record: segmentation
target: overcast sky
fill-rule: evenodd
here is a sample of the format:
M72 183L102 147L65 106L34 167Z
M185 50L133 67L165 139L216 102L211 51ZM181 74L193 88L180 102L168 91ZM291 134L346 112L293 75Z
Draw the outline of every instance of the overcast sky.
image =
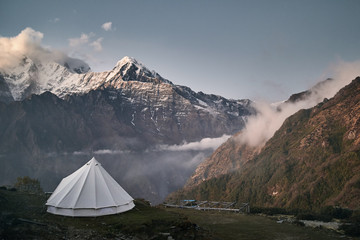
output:
M293 93L306 90L316 82L330 76L329 69L340 61L354 61L360 59L360 0L262 0L236 1L224 0L212 1L180 0L151 1L147 0L87 1L75 0L68 1L30 0L0 0L0 36L5 37L14 37L27 27L43 33L42 45L54 49L62 50L71 56L83 59L90 65L93 71L111 70L119 59L125 56L134 57L148 67L176 84L190 86L193 90L221 95L228 98L279 101L285 99Z

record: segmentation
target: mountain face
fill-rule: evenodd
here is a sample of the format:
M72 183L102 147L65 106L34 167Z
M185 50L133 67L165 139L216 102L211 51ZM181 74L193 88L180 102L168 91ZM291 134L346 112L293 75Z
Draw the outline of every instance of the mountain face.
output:
M1 96L9 103L11 99L18 101L4 106L2 120L7 117L6 111L13 111L13 109L22 109L26 116L34 115L33 122L44 120L36 118L36 110L44 112L44 106L37 105L55 105L46 107L55 115L57 111L67 117L66 112L71 111L76 115L81 115L84 122L93 122L90 127L93 132L95 126L118 124L122 126L114 126L106 133L106 137L116 132L120 136L127 136L138 137L143 141L147 141L158 144L178 144L184 141L196 141L206 137L218 137L224 134L234 133L242 128L244 124L244 118L254 112L250 105L250 100L229 100L219 96L193 92L190 88L173 84L155 72L149 70L134 59L125 56L110 72L80 74L72 73L57 63L35 64L30 59L26 59L23 71L17 75L0 75L3 89ZM97 145L84 145L80 147L89 147L97 149ZM42 94L37 96L32 94ZM157 139L152 139L155 135ZM109 119L105 118L109 115ZM110 147L106 142L106 146Z
M247 148L236 141L236 136L230 139L214 152L211 157L202 163L184 188L168 197L168 200L179 199L226 200L248 202L253 206L278 207L293 209L316 209L328 205L335 205L347 208L356 209L360 208L360 121L360 76L350 84L339 91L332 99L324 101L313 108L301 110L287 119L282 126L261 150ZM218 166L222 166L223 171L218 172Z
M198 141L204 138L214 138L235 133L243 128L246 117L254 113L250 100L229 100L220 96L194 92L188 87L176 85L150 70L133 58L125 57L110 71L98 73L88 72L86 66L74 68L74 64L40 63L25 57L21 65L0 74L0 133L0 184L10 184L16 177L26 175L37 178L41 181L45 190L51 191L62 177L88 160L94 155L98 155L99 160L104 159L103 165L114 172L110 173L125 186L130 187L126 190L138 197L150 198L154 202L160 201L170 192L182 186L201 158L210 153L209 150L180 152L172 151L158 151L156 146ZM188 159L197 159L193 163Z
M242 168L244 165L258 153L260 152L261 148L257 147L250 147L246 145L238 143L238 138L241 133L240 132L231 137L211 154L211 156L199 164L192 176L188 180L184 187L185 189L189 189L195 187L203 182L207 181L211 179L216 178Z

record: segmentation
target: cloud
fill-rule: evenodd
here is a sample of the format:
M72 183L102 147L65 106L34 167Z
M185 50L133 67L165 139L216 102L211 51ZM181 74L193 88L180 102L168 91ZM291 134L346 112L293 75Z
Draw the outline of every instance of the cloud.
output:
M111 155L122 154L130 153L130 151L115 150L105 149L100 149L102 150L97 150L93 152L94 154L101 155L107 154Z
M96 36L93 32L92 32L88 34L82 33L80 37L76 38L72 38L68 39L69 41L69 45L74 48L89 47L87 46L89 46L93 48L93 50L97 52L102 51L103 48L102 45L103 38L101 37L95 40L92 39ZM86 52L86 48L85 49Z
M197 151L202 150L211 149L215 150L216 149L230 137L229 135L223 135L222 137L216 138L204 138L201 140L197 142L184 143L181 145L161 145L157 147L157 150L178 151L188 151L195 150Z
M238 139L242 144L246 144L253 147L264 145L282 125L286 118L300 110L310 108L324 100L324 98L331 98L342 88L358 76L360 75L360 61L348 62L340 60L329 68L326 75L333 76L333 79L321 82L314 86L304 98L295 102L284 102L276 105L265 102L257 102L253 104L257 111L257 115L248 118L245 128L238 137Z
M20 64L22 60L26 57L30 58L33 62L56 62L60 64L64 65L65 62L72 65L81 66L86 66L88 65L81 60L77 59L73 59L63 52L55 50L49 48L45 48L41 45L44 34L40 32L36 31L31 28L27 28L22 31L15 37L0 37L0 69L5 71L14 67Z
M80 151L76 151L72 153L74 154L72 155L88 155L88 153L86 152Z
M106 31L111 31L112 29L112 22L107 22L103 24L102 25L101 27Z
M0 68L2 69L10 67L16 66L25 55L30 55L35 52L39 51L41 55L46 54L46 50L39 47L41 42L43 38L43 34L34 30L30 28L25 28L19 35L15 37L10 38L2 37L0 39Z
M91 46L93 47L95 51L102 51L102 47L101 43L103 39L102 37L100 38L99 38L95 41L90 44L90 46Z
M279 129L283 122L286 118L301 108L294 107L286 107L291 105L286 104L282 107L281 111L278 111L277 107L268 103L264 102L258 102L253 104L253 106L257 111L257 115L248 118L245 128L239 136L238 138L242 144L246 144L252 147L260 146L264 144L268 140L272 137L276 130Z
M88 34L82 33L80 37L78 38L72 38L68 39L69 41L69 45L72 47L74 47L85 44L89 42L90 38L95 36L95 34L91 32L92 33Z
M58 23L60 20L60 18L53 18L55 19L50 19L49 22L54 23Z

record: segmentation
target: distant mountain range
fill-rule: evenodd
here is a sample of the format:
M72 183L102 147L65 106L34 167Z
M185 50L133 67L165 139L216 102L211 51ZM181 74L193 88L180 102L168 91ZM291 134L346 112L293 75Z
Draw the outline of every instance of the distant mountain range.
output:
M195 173L188 180L184 188L170 195L167 200L172 201L179 199L222 200L248 202L253 206L268 207L278 207L290 209L304 209L315 210L328 205L354 209L360 209L360 93L360 76L339 91L332 99L326 99L314 107L301 110L289 117L277 131L271 139L266 142L265 146L251 147L239 141L242 131L236 134L220 147L196 169ZM311 90L302 93L293 95L287 102L296 102L310 94ZM316 91L318 86L311 91Z
M125 181L122 185L129 186L128 193L136 192L138 196L158 201L170 192L182 186L184 182L193 169L183 173L177 170L184 167L178 162L169 165L169 159L177 159L180 154L171 152L164 153L148 152L160 145L172 145L199 141L204 138L215 138L233 134L243 128L247 117L255 113L250 100L231 100L220 96L194 92L188 87L176 85L147 68L135 59L128 57L121 59L111 71L97 73L91 72L89 66L81 61L72 60L64 63L42 62L25 57L18 66L0 72L0 184L9 184L18 176L28 175L32 177L39 178L45 189L50 191L67 172L80 166L94 154L103 154L107 168L112 168L114 177ZM140 165L157 167L156 171L149 168L140 170L133 176L127 176L136 163L138 169ZM179 161L195 157L197 153L189 151ZM144 177L143 181L139 183L140 175ZM143 186L133 186L134 182ZM162 184L154 184L155 180Z

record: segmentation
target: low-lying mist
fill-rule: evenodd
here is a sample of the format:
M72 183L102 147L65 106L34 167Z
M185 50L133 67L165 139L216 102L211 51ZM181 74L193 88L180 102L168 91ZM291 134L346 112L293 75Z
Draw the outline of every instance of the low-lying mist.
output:
M72 173L83 165L94 156L122 187L134 198L143 198L148 200L153 204L158 204L162 202L168 194L182 187L200 163L207 157L221 144L230 136L224 136L217 138L205 138L198 142L184 143L180 145L165 145L153 147L143 151L126 151L105 149L93 151L78 151L71 153L55 153L45 154L29 159L28 156L23 156L19 154L12 156L0 156L0 185L7 184L13 184L18 176L28 176L39 179L44 190L51 192L55 189L62 179Z

